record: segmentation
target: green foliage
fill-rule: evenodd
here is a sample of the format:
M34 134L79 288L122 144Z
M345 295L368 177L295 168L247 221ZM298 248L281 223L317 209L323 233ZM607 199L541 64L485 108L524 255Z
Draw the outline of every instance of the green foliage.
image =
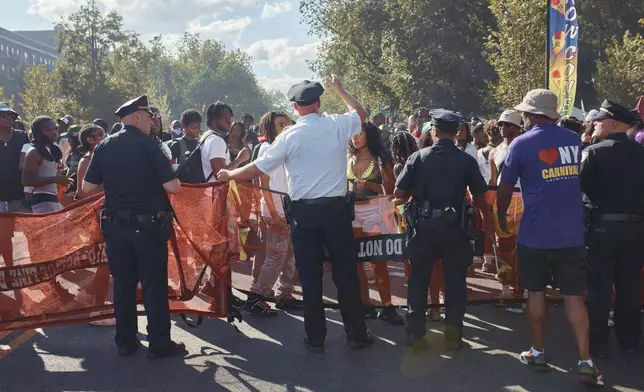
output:
M79 113L79 108L75 101L69 99L63 95L58 93L57 88L58 82L56 79L58 74L48 71L45 65L30 67L25 70L25 90L20 95L23 101L22 105L25 116L25 120L29 122L40 115L47 115L53 118L59 118L62 113Z
M501 111L519 104L527 91L536 88L543 88L545 76L545 31L544 2L540 0L490 0L490 9L496 19L496 28L491 30L485 46L489 51L488 60L498 75L498 80L490 84L490 92L492 97L500 106Z
M467 112L479 110L485 97L486 79L495 78L491 68L485 61L482 48L487 24L491 19L486 0L463 0L441 1L413 0L402 2L394 0L317 0L301 2L300 7L305 20L311 27L311 32L325 39L319 50L319 59L311 65L321 75L332 73L342 75L349 91L359 96L365 105L375 111L380 104L386 104L393 108L408 111L420 105L457 108Z
M5 91L3 86L0 86L0 103L6 103L10 105L11 107L14 103L14 96L5 96Z
M624 35L621 42L614 38L610 46L606 48L606 61L597 61L597 72L595 76L598 93L601 99L609 99L619 102L628 107L633 107L637 99L644 91L644 37L640 34L632 34L627 31Z
M644 16L644 0L587 0L585 1L577 1L577 10L579 14L580 32L579 40L580 46L579 50L578 101L581 97L586 104L593 102L599 105L604 98L597 96L599 87L594 83L593 77L596 73L597 60L606 61L607 57L606 48L610 47L615 39L621 39L627 30L634 34L640 33L644 35L644 23L639 23Z
M258 117L271 108L286 109L284 94L277 92L267 92L260 88L251 67L251 58L241 50L228 51L220 42L212 40L201 40L199 36L187 33L179 40L175 51L171 51L163 45L161 37L156 37L148 43L143 43L135 33L124 29L122 17L116 11L105 14L82 6L79 11L60 21L62 29L59 36L59 50L61 58L53 72L47 73L44 68L31 68L26 72L25 81L28 88L22 96L28 104L26 110L32 115L43 113L59 116L68 113L87 122L99 116L109 121L114 118L113 111L124 102L134 97L147 94L150 102L169 118L177 119L184 110L192 108L204 111L210 103L220 100L229 103L238 117L245 111Z
M498 112L519 102L529 89L543 87L545 71L546 1L542 0L327 0L306 0L300 2L300 9L311 33L322 38L318 60L310 64L320 77L332 72L341 75L349 91L357 95L363 104L372 109L384 104L396 111L409 113L416 106L446 107L480 115ZM587 106L599 104L593 77L597 60L607 60L605 50L615 37L621 37L626 30L636 33L644 33L644 2L640 0L589 0L576 2L580 26L577 102L582 98Z

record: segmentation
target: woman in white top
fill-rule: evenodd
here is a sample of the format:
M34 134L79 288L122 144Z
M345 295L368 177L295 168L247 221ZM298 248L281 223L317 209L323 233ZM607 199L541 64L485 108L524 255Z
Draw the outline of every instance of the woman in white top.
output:
M459 126L458 131L456 135L456 144L458 148L467 153L474 158L478 163L478 157L476 147L472 144L473 138L470 129L470 125L466 122L462 122Z
M262 316L272 316L278 314L262 299L270 296L274 286L278 283L274 290L277 301L276 307L283 310L303 307L301 301L296 300L292 295L296 271L294 255L288 226L286 222L282 202L282 195L262 189L261 210L262 219L266 227L266 248L265 257L258 276L251 286L251 292L244 306L245 310L254 314ZM288 127L292 124L292 120L285 114L280 112L269 112L262 117L259 124L260 132L267 139L259 147L258 158L263 156L270 147L272 142ZM260 187L286 193L288 189L285 166L281 165L267 174L260 176Z

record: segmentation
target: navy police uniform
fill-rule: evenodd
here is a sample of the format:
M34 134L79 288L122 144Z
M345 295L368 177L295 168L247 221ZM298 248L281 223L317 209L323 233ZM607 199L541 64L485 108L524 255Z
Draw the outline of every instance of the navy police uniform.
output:
M167 281L168 241L172 228L172 212L163 184L175 178L170 162L160 149L156 140L135 127L126 125L122 130L110 136L96 147L84 180L95 185L104 184L105 202L101 215L101 226L105 239L110 271L114 280L114 306L116 321L116 334L115 339L120 355L131 355L139 345L137 338L137 283L142 282L143 300L148 320L147 328L149 345L148 356L152 358L156 355L164 356L177 347L170 339L170 322ZM145 111L150 113L146 96L141 96L126 103L114 113L122 118L138 111Z
M323 264L326 248L332 267L332 277L338 289L338 301L349 345L355 348L363 347L373 342L367 331L360 299L357 272L357 248L352 229L351 203L347 198L346 158L349 140L361 131L361 118L356 112L345 115L320 116L317 112L301 116L294 125L285 130L264 154L253 163L264 174L283 164L288 174L288 188L291 201L285 204L285 210L290 227L296 265L302 283L304 306L305 342L310 351L323 352L326 332L323 298ZM292 87L289 92L290 100L301 106L309 106L317 103L324 90L319 83L306 81Z
M487 192L487 187L474 158L458 149L453 139L440 138L429 148L422 149L411 155L396 182L396 188L412 194L412 200L410 206L413 210L416 234L409 244L410 259L412 270L408 285L408 306L407 341L410 346L425 336L425 314L428 288L434 260L441 259L444 267L446 287L446 337L451 347L460 348L462 332L462 321L466 310L467 298L466 282L467 270L473 259L473 251L472 246L461 223L467 187L475 197ZM433 124L439 131L456 134L459 123L463 121L461 116L451 111L439 109L431 111Z
M590 271L588 281L588 311L590 323L590 336L591 350L595 356L602 357L606 355L609 333L607 322L611 305L613 285L616 293L614 308L615 331L620 347L634 353L641 335L639 294L641 282L641 272L644 261L644 249L641 244L644 237L644 147L628 138L626 132L609 135L605 140L588 147L581 168L581 178L582 190L590 201L592 207L587 238ZM637 117L626 108L606 99L595 119L597 121L612 120L631 125L637 123Z

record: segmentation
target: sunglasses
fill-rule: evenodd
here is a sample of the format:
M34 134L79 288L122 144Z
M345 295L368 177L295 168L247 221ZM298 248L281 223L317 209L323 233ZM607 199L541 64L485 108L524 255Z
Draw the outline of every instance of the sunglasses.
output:
M285 113L280 111L281 112L272 112L272 115L274 116L283 117L281 116L286 116L286 114Z
M515 124L507 122L500 122L500 126L502 127L507 125L508 127L515 126L516 126Z

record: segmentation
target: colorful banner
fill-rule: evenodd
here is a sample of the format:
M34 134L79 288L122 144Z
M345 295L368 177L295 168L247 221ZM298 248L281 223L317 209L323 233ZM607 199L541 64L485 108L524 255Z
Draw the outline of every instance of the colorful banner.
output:
M557 111L562 115L571 115L574 107L577 83L578 65L578 46L579 30L578 17L574 0L551 0L548 12L549 24L548 38L549 64L549 89L558 95L558 104Z

